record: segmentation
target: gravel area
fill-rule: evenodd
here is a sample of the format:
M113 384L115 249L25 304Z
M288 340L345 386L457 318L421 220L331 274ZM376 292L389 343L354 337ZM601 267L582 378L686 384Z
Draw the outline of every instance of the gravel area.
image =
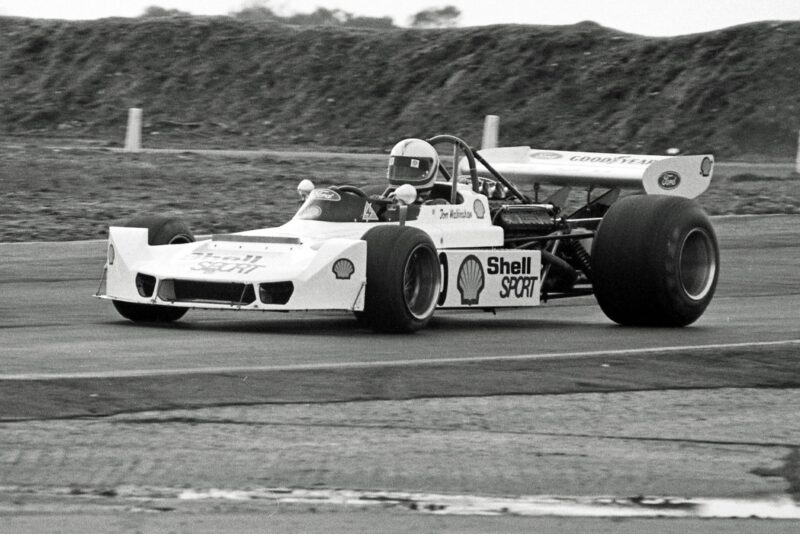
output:
M4 445L0 457L0 477L8 487L75 488L77 494L124 486L239 489L284 487L373 489L482 495L643 495L741 497L779 494L800 488L796 449L800 444L799 390L793 389L722 389L592 394L488 397L252 406L147 412L91 419L33 421L1 424Z

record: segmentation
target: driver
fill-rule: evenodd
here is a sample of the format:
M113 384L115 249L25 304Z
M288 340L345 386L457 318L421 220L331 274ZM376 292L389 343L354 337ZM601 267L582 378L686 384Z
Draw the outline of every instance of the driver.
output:
M401 185L410 184L418 190L418 201L424 201L429 195L433 187L439 164L439 157L435 147L422 139L410 138L401 141L395 145L391 151L387 172L388 183L395 188Z

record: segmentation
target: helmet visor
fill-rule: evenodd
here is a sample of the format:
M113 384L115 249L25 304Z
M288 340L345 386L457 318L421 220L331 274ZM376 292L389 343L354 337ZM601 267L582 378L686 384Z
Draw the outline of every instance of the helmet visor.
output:
M398 156L391 156L388 168L388 178L390 183L399 182L408 183L412 185L416 183L427 183L432 175L431 169L433 165L433 158Z

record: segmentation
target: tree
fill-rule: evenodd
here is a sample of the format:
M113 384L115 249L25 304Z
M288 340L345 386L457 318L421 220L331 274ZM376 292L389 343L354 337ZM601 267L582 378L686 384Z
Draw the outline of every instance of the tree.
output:
M314 12L305 14L301 13L283 17L283 21L289 24L302 25L315 25L340 26L346 23L353 15L338 9L330 10L319 6Z
M429 8L419 12L412 16L410 20L410 26L416 28L444 28L457 26L460 20L461 12L457 7L448 4L448 6L437 8Z
M393 20L390 16L378 17L356 16L349 19L346 23L346 25L351 27L372 28L379 28L386 29L395 28Z
M245 5L238 11L229 13L229 15L237 18L251 20L267 20L274 21L283 19L269 6L269 2L264 0L259 1L253 0L249 4Z
M159 6L151 5L153 6L148 6L140 16L140 17L145 18L163 17L186 16L191 16L192 14L188 12L183 11L176 9L167 9Z
M393 28L394 24L390 17L368 17L356 16L351 13L338 9L330 9L319 7L311 13L297 13L289 15L278 14L270 5L270 0L252 0L238 11L230 12L229 15L240 19L255 20L266 20L301 26L327 26L373 28Z

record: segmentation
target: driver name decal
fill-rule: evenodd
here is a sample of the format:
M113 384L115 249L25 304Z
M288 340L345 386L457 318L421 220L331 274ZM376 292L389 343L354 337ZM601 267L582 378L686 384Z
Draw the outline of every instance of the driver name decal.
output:
M442 209L440 216L440 220L447 220L468 219L472 218L474 214L470 210L462 208L453 208L449 209Z

